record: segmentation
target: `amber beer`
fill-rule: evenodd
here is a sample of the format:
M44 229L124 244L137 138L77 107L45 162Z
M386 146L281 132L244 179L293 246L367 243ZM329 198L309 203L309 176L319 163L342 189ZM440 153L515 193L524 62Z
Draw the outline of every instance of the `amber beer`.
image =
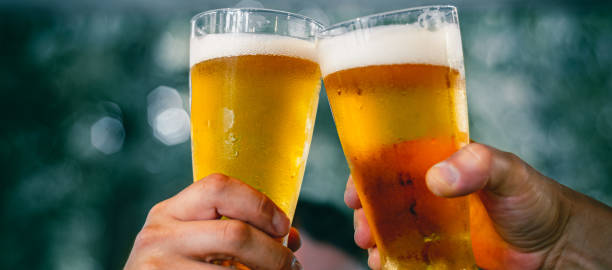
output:
M289 217L293 217L305 168L314 125L320 87L320 70L316 58L314 35L319 26L311 20L295 14L259 9L225 9L205 13L197 16L192 20L193 28L190 47L191 129L193 173L195 182L212 173L222 173L241 180L270 197ZM298 25L303 32L283 30L283 25ZM283 33L270 33L270 29ZM262 27L262 33L258 33L258 27Z
M453 23L440 23L434 28L426 28L419 24L386 25L346 32L331 36L324 32L318 46L321 68L324 74L324 82L340 138L356 187L381 256L382 269L476 269L471 247L469 227L469 208L467 198L446 199L435 196L426 188L425 173L434 164L445 159L469 142L467 109L460 36L458 26ZM442 9L430 11L429 17L441 16ZM393 13L375 16L392 19ZM367 17L360 20L373 20ZM347 23L338 27L346 27Z

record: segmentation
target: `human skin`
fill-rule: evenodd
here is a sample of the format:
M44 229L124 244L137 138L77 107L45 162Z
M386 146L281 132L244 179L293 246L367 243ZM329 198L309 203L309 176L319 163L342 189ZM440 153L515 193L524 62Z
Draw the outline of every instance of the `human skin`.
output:
M213 264L214 261L227 260L237 261L253 269L274 270L303 269L291 251L299 248L300 241L297 231L290 227L290 222L286 215L266 196L240 181L221 174L214 174L192 184L173 197L156 204L150 211L143 227L137 236L132 250L124 269L128 270L157 269L179 269L222 270L227 268ZM282 245L278 239L289 234L289 248ZM230 219L221 219L222 215Z
M430 191L440 197L456 197L470 194L471 209L472 245L477 264L483 269L612 269L612 222L612 208L564 186L538 172L512 153L504 152L482 144L472 143L464 147L447 159L431 167L426 174L426 183ZM351 177L349 177L344 197L347 205L354 209L355 231L355 241L360 248L368 249L369 255L368 265L373 269L380 269L380 257Z

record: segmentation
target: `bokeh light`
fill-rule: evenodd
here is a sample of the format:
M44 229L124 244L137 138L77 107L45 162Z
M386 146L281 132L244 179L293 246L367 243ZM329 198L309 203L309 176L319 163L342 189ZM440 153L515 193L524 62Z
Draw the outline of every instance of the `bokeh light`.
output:
M150 92L147 97L147 117L149 125L153 128L153 132L155 137L166 145L173 145L187 141L189 137L190 127L190 122L189 117L184 108L183 99L177 90L166 86L159 86Z
M185 110L177 108L168 108L156 116L154 123L155 137L167 145L172 145L184 142L189 138L189 123L190 119Z
M264 6L261 2L254 0L242 0L233 6L236 8L264 8Z
M112 154L119 151L122 148L125 136L125 132L122 123L117 119L110 117L104 117L101 118L97 121L91 126L91 144L98 150L106 154Z

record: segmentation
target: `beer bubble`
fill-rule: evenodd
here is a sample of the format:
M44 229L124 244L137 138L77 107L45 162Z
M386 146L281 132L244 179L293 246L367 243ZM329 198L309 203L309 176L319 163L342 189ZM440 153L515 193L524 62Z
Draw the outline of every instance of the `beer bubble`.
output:
M415 209L416 205L416 201L413 201L410 205L409 209L411 214L415 216L417 216L417 213Z

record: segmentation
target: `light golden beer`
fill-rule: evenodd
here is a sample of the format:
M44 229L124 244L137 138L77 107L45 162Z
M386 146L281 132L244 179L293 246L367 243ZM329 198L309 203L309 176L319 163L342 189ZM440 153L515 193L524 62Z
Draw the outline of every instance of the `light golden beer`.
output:
M222 173L241 180L267 195L291 218L295 209L308 154L315 119L320 87L320 72L318 64L312 60L312 53L298 54L308 48L314 52L314 45L297 39L262 35L232 34L222 34L215 36L208 35L208 40L196 41L225 47L219 50L219 55L211 55L211 50L206 50L190 69L191 83L191 113L193 168L195 182L212 173ZM277 49L268 46L261 48L261 42L274 43ZM242 45L232 51L232 43Z
M356 187L381 256L382 269L476 269L471 246L469 226L469 207L467 198L446 199L435 196L428 189L425 182L426 171L434 164L445 159L469 141L467 107L459 31L457 26L448 24L434 31L415 25L401 25L381 26L352 32L321 40L319 46L321 68L324 74L324 82L340 138Z
M191 21L190 56L190 96L192 155L194 182L213 173L220 173L239 179L265 194L292 219L295 210L308 155L316 113L320 88L320 69L316 61L315 34L321 27L319 23L301 15L272 10L252 8L231 8L207 11L194 16ZM248 266L236 261L219 259L211 263L236 269L249 270Z

